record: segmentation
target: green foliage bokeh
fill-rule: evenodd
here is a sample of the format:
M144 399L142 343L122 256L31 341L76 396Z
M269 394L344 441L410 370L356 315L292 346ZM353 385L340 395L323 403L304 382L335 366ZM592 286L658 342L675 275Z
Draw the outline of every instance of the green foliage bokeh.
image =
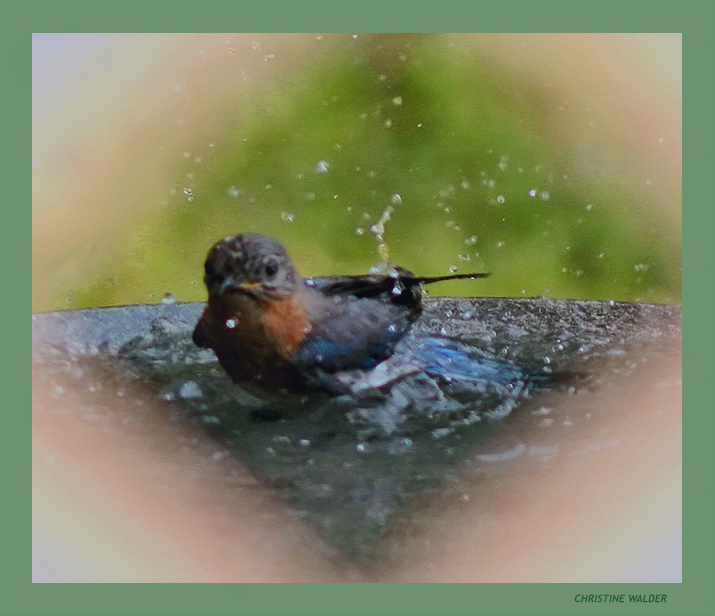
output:
M357 43L278 80L250 101L237 97L235 113L228 109L221 132L210 135L179 161L171 197L125 238L129 258L86 286L70 290L74 307L158 301L167 291L184 301L204 300L201 263L211 243L229 234L251 231L273 235L287 246L302 274L364 273L379 261L376 237L369 231L389 205L394 210L385 230L390 260L423 275L441 275L453 271L491 271L490 279L441 284L429 291L436 294L513 296L550 295L555 297L676 302L680 299L680 247L638 216L637 195L617 168L609 170L609 182L598 181L582 171L590 162L577 160L551 134L543 113L553 103L530 84L512 84L506 76L494 74L478 58L438 36L404 36Z

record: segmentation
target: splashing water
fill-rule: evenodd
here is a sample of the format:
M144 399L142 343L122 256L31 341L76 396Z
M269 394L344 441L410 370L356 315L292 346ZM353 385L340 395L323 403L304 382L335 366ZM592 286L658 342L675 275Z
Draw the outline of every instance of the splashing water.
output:
M384 237L386 224L390 221L393 213L395 209L393 205L388 205L383 212L377 223L371 226L370 230L376 237L378 244L378 251L382 263L389 264L389 249ZM392 203L395 203L394 198Z

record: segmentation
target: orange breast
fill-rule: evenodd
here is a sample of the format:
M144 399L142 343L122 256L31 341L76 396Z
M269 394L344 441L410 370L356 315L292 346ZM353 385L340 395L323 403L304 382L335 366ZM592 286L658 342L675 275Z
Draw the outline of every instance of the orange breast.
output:
M265 328L273 336L278 354L286 360L290 360L310 329L310 320L303 299L299 293L289 299L281 301L275 301L267 303L263 312L263 323Z

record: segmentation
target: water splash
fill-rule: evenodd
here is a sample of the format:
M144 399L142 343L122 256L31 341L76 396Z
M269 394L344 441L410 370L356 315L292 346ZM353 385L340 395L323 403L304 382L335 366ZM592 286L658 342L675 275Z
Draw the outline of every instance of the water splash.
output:
M382 263L389 263L389 248L385 239L386 225L390 220L396 208L392 205L388 205L377 222L371 226L370 230L376 238L378 243L378 251ZM394 199L395 194L393 197L393 203L397 203Z

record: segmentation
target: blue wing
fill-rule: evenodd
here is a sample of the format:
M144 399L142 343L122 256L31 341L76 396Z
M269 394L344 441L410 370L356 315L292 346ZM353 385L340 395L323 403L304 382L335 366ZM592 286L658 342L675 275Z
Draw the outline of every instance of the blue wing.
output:
M550 375L518 366L508 362L479 356L476 350L463 343L447 338L434 336L418 337L412 345L412 362L430 376L454 384L463 384L468 387L477 387L484 386L505 388L512 391L512 395L519 395L531 391L549 379Z

